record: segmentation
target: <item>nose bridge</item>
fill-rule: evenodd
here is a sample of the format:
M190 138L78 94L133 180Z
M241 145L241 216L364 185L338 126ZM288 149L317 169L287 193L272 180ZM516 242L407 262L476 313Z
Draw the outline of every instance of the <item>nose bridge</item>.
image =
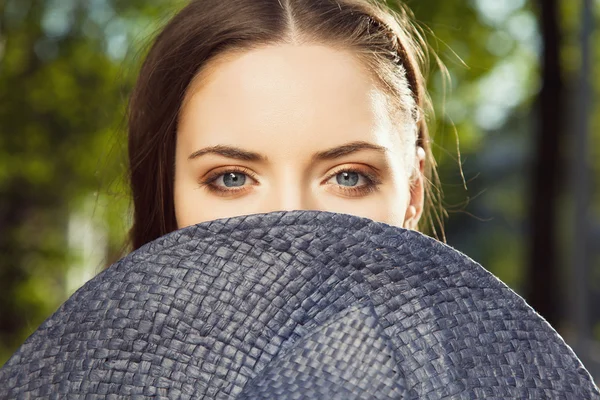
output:
M282 173L273 183L272 191L269 196L270 208L274 210L300 210L311 209L313 206L311 191L309 186L305 179L297 172L288 170L287 173Z

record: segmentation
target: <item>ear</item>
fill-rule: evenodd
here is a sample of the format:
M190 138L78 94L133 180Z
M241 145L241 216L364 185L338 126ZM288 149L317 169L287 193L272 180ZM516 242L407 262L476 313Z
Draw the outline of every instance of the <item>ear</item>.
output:
M417 147L415 162L415 168L410 180L410 200L405 215L403 227L409 229L415 230L424 208L424 171L426 154L423 148L417 145Z

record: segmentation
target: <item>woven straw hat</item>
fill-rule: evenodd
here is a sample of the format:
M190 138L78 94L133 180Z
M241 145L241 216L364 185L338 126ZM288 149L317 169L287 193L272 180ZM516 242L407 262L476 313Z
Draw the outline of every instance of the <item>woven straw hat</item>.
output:
M475 262L451 248L421 234L354 216L316 211L288 211L237 217L207 222L170 233L133 252L84 285L31 335L0 371L0 398L140 398L147 397L195 399L416 399L533 398L598 399L600 394L587 371L564 341L524 300Z

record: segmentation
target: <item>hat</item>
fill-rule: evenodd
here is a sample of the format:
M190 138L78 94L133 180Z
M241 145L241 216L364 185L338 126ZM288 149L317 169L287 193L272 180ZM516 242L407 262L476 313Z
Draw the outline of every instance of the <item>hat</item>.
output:
M474 261L454 249L420 233L355 216L319 211L282 211L209 221L174 231L134 251L86 283L27 339L0 371L0 398L137 398L147 397L194 399L338 399L547 398L600 399L600 393L576 355L551 326L508 287Z

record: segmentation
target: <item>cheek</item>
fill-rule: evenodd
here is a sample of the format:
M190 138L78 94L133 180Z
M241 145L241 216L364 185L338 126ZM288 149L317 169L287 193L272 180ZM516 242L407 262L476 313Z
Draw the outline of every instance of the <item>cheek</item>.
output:
M191 225L191 221L197 218L197 214L200 207L193 207L194 202L194 191L190 186L188 180L183 178L179 168L176 168L174 187L174 204L177 223L177 227L180 228Z
M403 225L409 198L408 195L407 190L402 187L397 187L395 188L391 188L390 193L382 193L376 204L371 207L367 216L368 218L396 226L401 226Z
M372 219L392 225L402 227L404 224L405 215L411 199L409 174L405 166L406 163L404 157L396 157L397 163L392 166L393 174L390 178L389 184L382 187L380 196L378 196L378 202L372 209L373 216Z

